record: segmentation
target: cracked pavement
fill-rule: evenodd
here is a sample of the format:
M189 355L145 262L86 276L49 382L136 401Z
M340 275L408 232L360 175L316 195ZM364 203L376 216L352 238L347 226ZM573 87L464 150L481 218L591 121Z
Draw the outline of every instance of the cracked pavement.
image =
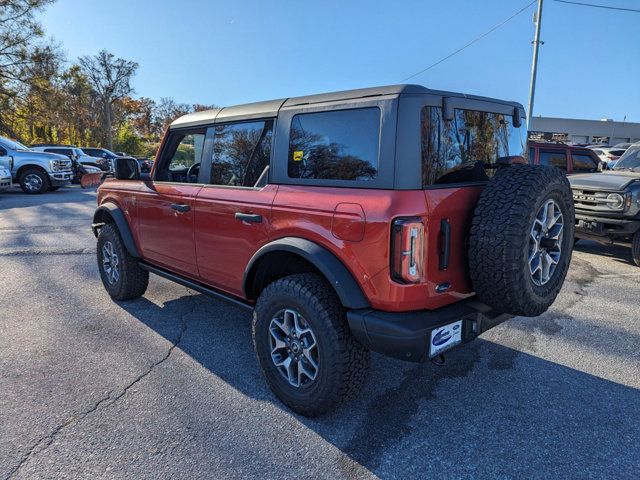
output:
M374 355L368 383L361 395L336 413L313 421L292 414L275 399L264 383L252 351L249 314L153 276L145 297L129 302L111 302L96 273L94 238L89 227L95 204L95 192L72 187L39 196L27 196L16 190L0 193L0 461L0 478L385 478L637 478L640 467L640 310L637 305L640 270L631 264L628 250L585 242L578 245L568 279L555 306L539 318L516 318L484 334L480 339L448 355L445 367L406 363Z

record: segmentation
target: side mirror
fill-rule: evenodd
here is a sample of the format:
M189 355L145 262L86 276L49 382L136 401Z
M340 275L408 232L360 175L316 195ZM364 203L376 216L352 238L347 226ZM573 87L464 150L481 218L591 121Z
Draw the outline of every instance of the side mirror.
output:
M604 162L602 161L598 163L597 171L601 172L607 169L607 164Z
M115 175L117 179L122 180L139 180L141 177L141 172L139 163L135 159L127 158L117 158L115 161Z
M518 107L514 107L513 115L512 119L513 127L518 128L520 128L522 124L522 120L519 108Z
M453 106L449 97L443 97L442 102L443 115L443 119L446 121L453 121L454 119L454 110Z

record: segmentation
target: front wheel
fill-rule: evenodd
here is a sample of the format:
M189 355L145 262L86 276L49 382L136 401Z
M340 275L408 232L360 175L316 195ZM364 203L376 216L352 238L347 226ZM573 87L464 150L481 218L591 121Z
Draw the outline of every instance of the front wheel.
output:
M38 169L28 169L20 177L19 182L23 191L28 194L38 194L46 192L50 186L50 181L46 172Z
M117 228L114 224L106 224L99 231L97 246L97 259L101 280L109 295L115 300L124 300L136 298L142 296L147 289L149 277L148 272L140 268L137 259L129 254L122 241Z
M635 264L640 267L640 230L634 234L632 241L632 257Z
M278 398L296 412L306 416L313 417L332 411L343 402L355 396L365 382L369 361L369 351L352 336L349 330L344 309L332 288L323 278L315 274L306 273L284 277L267 286L258 299L253 318L253 342L257 357L268 384Z

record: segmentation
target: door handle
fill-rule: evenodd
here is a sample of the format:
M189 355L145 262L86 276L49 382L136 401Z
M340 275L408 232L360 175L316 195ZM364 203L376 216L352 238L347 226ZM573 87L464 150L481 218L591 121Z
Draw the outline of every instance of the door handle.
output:
M262 221L262 216L258 214L250 214L238 212L236 212L235 215L235 219L241 221L249 223L261 223Z
M170 205L171 209L175 210L180 213L184 213L190 211L190 207L189 205L181 204L176 204L174 203Z

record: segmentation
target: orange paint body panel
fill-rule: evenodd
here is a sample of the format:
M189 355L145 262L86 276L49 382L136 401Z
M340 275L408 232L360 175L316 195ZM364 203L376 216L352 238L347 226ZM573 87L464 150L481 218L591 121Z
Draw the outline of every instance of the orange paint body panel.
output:
M470 296L472 291L466 268L466 240L473 211L482 187L442 188L426 190L392 190L276 185L269 185L260 190L113 180L109 179L99 188L98 203L113 202L125 212L137 245L145 260L202 282L236 296L243 297L243 275L248 262L261 246L279 238L298 237L313 241L330 251L345 265L359 285L372 308L394 312L439 308ZM391 226L396 217L420 217L425 227L425 282L417 284L402 284L392 279L390 274ZM440 223L445 218L451 226L451 252L448 268L441 271L438 260L442 247ZM248 224L235 218L236 212L261 215L261 222ZM178 214L170 208L173 203L190 206L190 211ZM443 284L451 285L445 292L437 293L436 287Z

